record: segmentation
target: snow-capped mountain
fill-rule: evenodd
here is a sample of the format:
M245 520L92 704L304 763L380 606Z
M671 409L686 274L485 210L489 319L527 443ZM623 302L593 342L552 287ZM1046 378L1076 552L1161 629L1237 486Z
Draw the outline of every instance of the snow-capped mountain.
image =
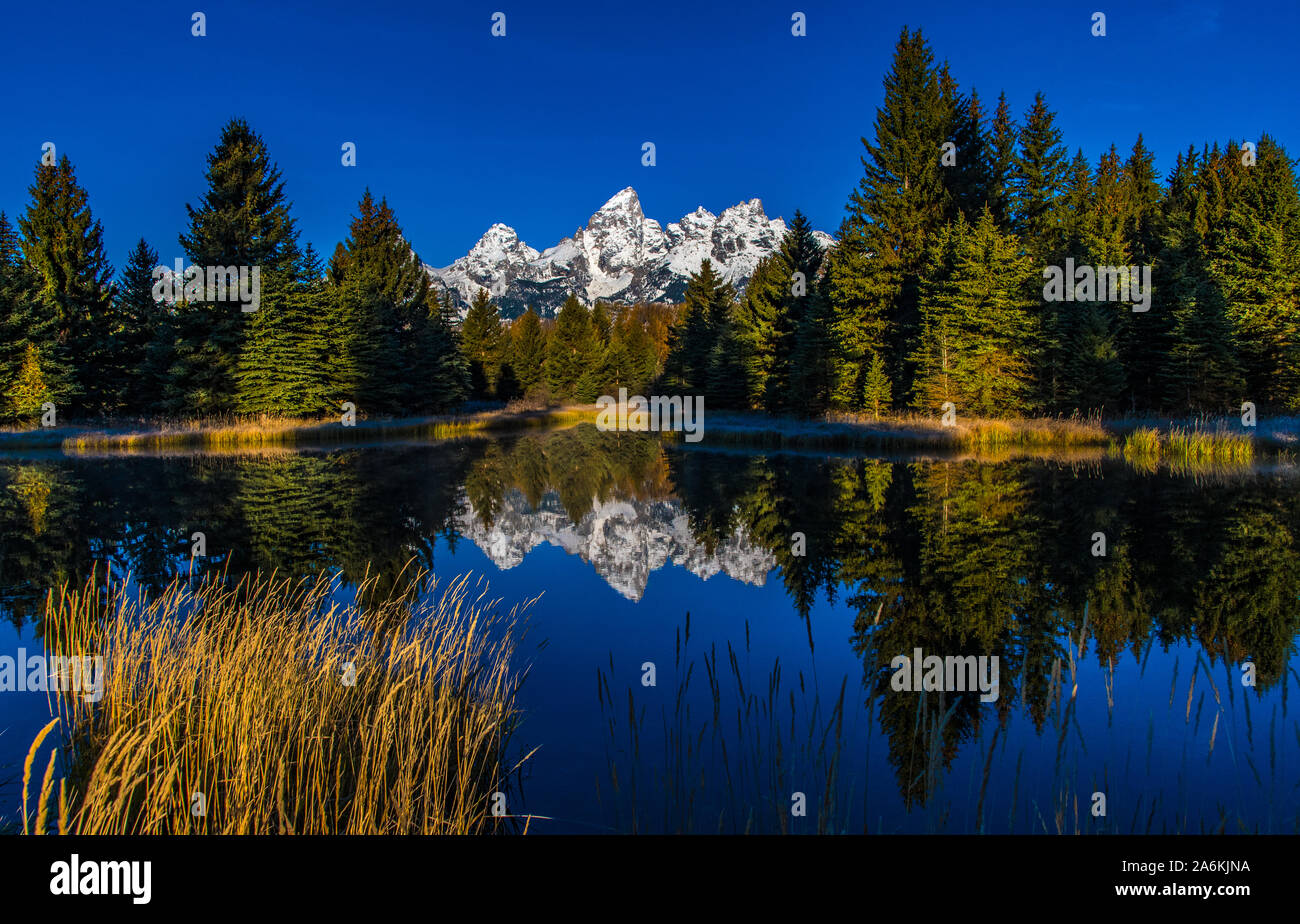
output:
M776 563L773 554L750 541L739 528L710 554L693 538L686 513L676 499L656 501L616 500L595 503L593 509L575 526L555 492L546 493L537 509L531 508L520 491L507 491L490 527L484 525L466 496L463 500L465 513L458 519L457 532L475 543L502 571L516 567L533 548L547 542L587 561L608 584L626 598L637 602L645 592L650 573L672 562L706 580L720 572L746 584L761 586Z
M442 268L425 267L437 285L455 292L462 315L479 287L488 289L506 318L516 317L530 305L542 316L552 316L572 291L589 306L598 300L626 302L681 300L690 274L698 270L703 259L710 258L716 270L742 293L758 262L778 248L787 226L781 218L768 219L759 198L736 204L716 216L702 207L665 227L644 215L636 191L629 186L610 199L574 235L541 252L521 241L514 229L502 223L493 224L467 255ZM829 235L815 232L824 247L834 242Z

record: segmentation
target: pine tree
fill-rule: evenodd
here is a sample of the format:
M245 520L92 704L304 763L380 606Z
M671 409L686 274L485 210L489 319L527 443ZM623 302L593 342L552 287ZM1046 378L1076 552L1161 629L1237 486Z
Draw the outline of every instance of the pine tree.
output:
M1039 360L1036 374L1040 404L1049 410L1060 411L1074 410L1069 398L1073 391L1064 379L1071 333L1078 318L1074 302L1039 299L1036 308L1039 320ZM1065 257L1071 257L1078 263L1087 263L1096 220L1095 193L1091 166L1082 150L1078 150L1068 168L1057 207L1059 215L1060 250L1051 256L1050 262L1063 270ZM1067 285L1073 285L1073 280L1067 280Z
M330 326L334 343L341 345L333 376L333 402L351 401L368 413L395 414L424 412L440 401L412 370L433 368L441 359L426 355L440 340L430 326L436 317L431 305L430 280L419 258L406 241L395 214L383 198L377 204L367 188L351 224L348 239L337 246L328 273L333 285L334 312Z
M978 93L973 89L968 97L963 95L950 75L946 62L941 71L941 86L951 111L950 139L955 145L956 164L944 169L944 178L954 207L972 223L978 220L980 212L990 204L993 194L993 161L985 114Z
M827 308L821 276L823 249L814 236L811 224L800 211L796 211L774 261L776 269L786 275L787 283L780 311L776 314L773 364L764 396L764 405L771 411L793 410L797 413L817 413L825 409L830 387L827 365L831 317Z
M1222 292L1240 351L1249 398L1259 405L1300 410L1300 201L1292 161L1272 138L1264 134L1258 143L1255 166L1239 166L1230 153L1214 165L1235 188L1223 200L1223 214L1208 237L1211 276ZM1229 152L1235 150L1235 142L1229 144Z
M280 172L270 159L265 143L242 119L232 119L225 127L209 159L205 176L208 186L197 207L186 205L190 229L178 238L193 267L221 267L252 270L256 266L263 279L287 268L297 253L297 234L284 193ZM174 412L202 415L234 411L238 401L236 376L247 326L244 309L238 300L209 301L205 290L203 298L182 302L175 313L176 339L166 401ZM273 299L262 298L258 311L278 311L284 307Z
M1163 245L1155 265L1155 285L1158 311L1169 318L1168 351L1159 368L1160 406L1184 413L1221 413L1242 399L1245 386L1237 356L1238 349L1220 289L1209 276L1205 238L1198 229L1199 218L1207 206L1205 191L1198 183L1198 156L1193 148L1179 155L1172 171L1162 219Z
M608 305L598 300L592 308L591 317L592 330L597 344L602 347L610 343L612 335L612 325Z
M4 213L0 211L0 419L13 420L13 412L3 398L18 376L27 358L29 345L54 342L54 319L44 311L35 296L36 286L35 276L23 258L20 239Z
M1099 284L1094 301L1067 303L1066 308L1072 313L1065 340L1067 378L1065 387L1073 408L1104 408L1115 412L1123 402L1133 411L1135 402L1124 362L1126 347L1133 339L1131 306L1123 302L1102 301ZM1082 251L1074 256L1077 264L1089 264L1097 268L1128 266L1130 261L1125 236L1126 211L1120 159L1113 144L1098 162L1092 185L1093 208L1091 220L1085 230ZM1086 364L1095 360L1105 368L1089 369ZM1114 393L1107 389L1117 380L1119 391Z
M497 306L485 289L480 288L473 298L461 327L462 348L469 362L473 397L486 398L495 393L503 359L504 337L500 315Z
M546 376L552 395L561 399L570 399L574 397L579 380L598 355L591 327L590 311L572 293L561 306L548 346L546 369Z
M1067 151L1061 144L1061 132L1055 125L1055 115L1047 106L1041 91L1036 97L1019 132L1020 152L1016 159L1012 182L1013 228L1033 256L1045 262L1060 251L1061 244L1057 206L1066 166Z
M831 404L836 407L850 409L861 406L864 400L865 379L873 357L883 359L887 346L888 324L885 299L878 295L878 282L866 242L866 227L853 219L846 219L840 225L836 244L826 255L826 280L831 309L832 375ZM750 290L746 291L746 303L750 301Z
M1000 96L989 131L988 146L990 159L988 204L991 212L1000 229L1008 232L1012 227L1014 210L1012 186L1015 174L1019 130L1011 115L1004 91Z
M546 353L546 339L538 316L530 305L523 314L513 323L510 340L510 361L522 393L526 395L534 390L543 382Z
M1145 148L1140 132L1122 169L1121 180L1125 212L1124 233L1129 253L1135 263L1150 264L1162 247L1162 193L1155 167L1153 154Z
M717 333L708 365L709 369L705 392L709 404L714 407L730 409L745 409L749 405L751 389L748 376L750 366L746 353L746 344L738 334L734 322L729 319L724 321Z
M1023 252L1015 236L1000 232L989 208L984 209L974 227L961 216L940 235L932 249L929 272L922 289L922 335L914 359L918 369L913 403L921 410L937 414L944 401L952 401L963 414L998 417L1023 414L1031 410L1033 394L1033 348L1037 338L1031 293L1037 275L1032 258Z
M684 300L682 318L670 334L669 355L666 365L666 373L672 386L677 390L707 395L711 368L719 335L730 318L735 297L734 288L715 272L710 259L702 260L700 269L689 277Z
M1067 350L1064 370L1065 398L1067 405L1079 410L1112 413L1119 409L1125 385L1125 371L1119 353L1111 319L1113 308L1097 302L1076 302L1067 342Z
M35 288L31 308L32 321L42 333L35 335L45 383L55 405L75 413L101 413L106 400L103 386L108 358L108 343L102 326L112 301L112 270L104 251L102 227L92 215L86 192L78 183L66 154L56 165L38 164L30 191L31 200L24 217L19 220L24 258L34 275Z
M154 269L159 266L159 254L141 238L130 252L117 284L114 305L114 330L110 335L108 368L113 382L111 408L156 417L160 410L155 403L160 393L157 382L149 380L149 348L165 321L166 307L162 301L154 299Z
M864 384L862 406L873 418L878 419L888 412L892 403L891 385L883 359L879 354L872 354Z
M1162 248L1163 228L1162 193L1155 169L1153 156L1145 147L1140 133L1120 173L1120 188L1123 212L1123 238L1130 265L1140 268L1150 266L1155 271L1157 257ZM1170 352L1173 316L1154 302L1146 312L1130 312L1124 319L1121 351L1132 405L1148 408L1157 408L1163 405L1161 366Z
M23 360L14 381L10 385L5 396L5 403L14 418L21 421L35 420L42 412L42 406L45 402L52 401L52 397L45 382L37 349L35 345L29 342L26 346Z
M789 274L779 254L772 254L761 259L752 273L744 295L737 307L736 318L732 333L744 357L746 390L745 407L764 407L770 387L773 392L779 390L775 383L769 386L774 369L778 347L778 319L785 310L790 286Z
M902 29L892 66L885 78L885 99L875 118L874 142L863 139L867 154L862 158L865 174L850 199L836 259L832 262L830 288L840 349L836 364L835 401L860 398L869 351L885 352L893 380L910 389L909 357L919 324L917 304L919 277L931 238L943 224L952 207L939 156L951 119L950 104L943 97L931 50L921 33ZM885 344L872 342L878 331L885 336Z
M830 407L835 379L835 356L831 342L833 318L824 278L819 276L811 281L808 294L797 300L796 325L792 333L792 348L789 362L788 397L783 404L796 413L807 416L821 415Z
M236 375L239 390L237 406L240 412L295 416L332 412L326 368L328 306L320 259L309 244L286 268L271 271L262 278L262 300L272 308L253 313L248 320L245 341Z
M424 383L428 407L437 412L449 410L463 403L470 393L470 376L468 366L454 321L457 313L454 296L448 290L441 300L434 300L429 311L428 322L423 331L427 344L420 354L422 362L417 381Z

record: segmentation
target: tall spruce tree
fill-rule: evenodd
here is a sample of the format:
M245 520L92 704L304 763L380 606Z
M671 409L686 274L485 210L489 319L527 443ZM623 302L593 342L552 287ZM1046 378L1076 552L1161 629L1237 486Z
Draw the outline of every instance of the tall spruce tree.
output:
M920 33L904 28L897 43L893 63L884 80L885 98L875 117L874 141L864 139L864 176L851 196L830 271L830 290L834 311L834 327L839 345L834 393L836 402L859 402L871 353L884 352L892 377L905 391L911 387L909 357L919 324L917 304L920 276L930 239L944 223L951 206L939 155L951 122L950 102L943 98L931 48Z
M428 370L438 359L426 355L437 339L429 329L434 320L429 278L419 258L407 242L393 210L383 198L377 203L367 188L351 223L348 239L337 246L329 268L335 303L331 327L338 354L333 377L333 401L351 401L367 413L395 414L423 412L443 403L443 398L432 393L416 370Z
M1199 213L1206 207L1204 191L1196 183L1198 160L1193 148L1185 155L1179 154L1172 173L1162 223L1164 231L1163 247L1155 264L1155 282L1159 312L1169 316L1168 350L1159 367L1159 405L1180 413L1222 413L1243 399L1245 386L1237 356L1235 337L1220 290L1209 275L1204 238L1197 229Z
M470 374L455 322L457 311L453 295L447 290L442 298L432 300L423 334L426 346L420 351L420 362L415 379L423 387L429 409L440 412L452 409L463 403L470 393Z
M790 278L787 266L778 252L761 259L752 273L744 295L737 306L733 328L730 333L736 340L745 364L743 381L747 392L744 405L748 407L766 407L769 394L779 393L780 385L773 378L777 358L781 317L786 310L790 289Z
M989 130L988 147L990 162L988 176L989 187L988 202L990 210L999 227L1004 231L1011 230L1014 213L1012 184L1015 175L1019 130L1013 118L1004 92L1001 92Z
M102 228L91 212L86 191L79 184L66 154L55 164L39 164L29 193L31 198L25 214L19 221L24 259L32 272L35 286L31 302L31 318L41 340L35 343L46 387L55 406L75 414L100 414L106 409L110 360L106 326L112 300L112 268L105 254Z
M546 373L547 382L554 397L567 400L574 398L579 380L598 355L596 342L592 331L590 312L577 298L575 294L570 294L557 314L555 326L551 334L547 352Z
M152 367L149 362L149 348L165 323L167 307L163 301L154 298L154 271L159 265L159 254L141 238L131 250L116 287L114 305L115 325L110 335L109 348L113 400L112 409L147 416L157 416L162 410L156 403L159 395L158 383L151 380Z
M1234 187L1224 201L1221 220L1213 224L1209 238L1211 274L1224 296L1226 311L1241 351L1248 397L1258 405L1300 411L1300 204L1294 166L1284 149L1267 134L1259 138L1255 165L1242 166L1233 141L1215 165Z
M940 83L950 114L949 140L954 144L955 165L945 167L943 175L954 210L964 215L971 224L977 221L980 213L990 202L993 192L993 161L985 114L978 92L974 90L966 97L951 76L946 62L941 70Z
M1061 262L1067 254L1062 223L1065 215L1060 202L1066 175L1066 150L1061 143L1061 133L1055 125L1055 114L1048 108L1043 93L1038 92L1017 133L1020 146L1011 176L1011 226L1029 255L1043 268ZM1069 319L1061 316L1067 307L1039 298L1034 310L1042 339L1037 374L1041 401L1049 407L1062 401L1063 353Z
M937 414L945 401L952 401L960 414L995 417L1021 415L1033 410L1033 350L1037 339L1032 295L1035 282L1040 277L1032 258L1023 252L1016 236L1000 231L990 209L985 208L973 227L961 215L936 238L922 290L922 332L914 360L918 368L912 403L920 410Z
M41 368L40 345L50 350L54 340L55 319L37 302L35 277L22 255L20 238L4 213L0 211L0 420L12 422L28 415L26 402L22 415L17 412L14 394L10 394L21 376L29 384L23 388L24 395L31 391L30 383ZM42 375L42 394L46 393Z
M1121 169L1120 183L1124 214L1123 237L1130 264L1141 272L1143 267L1157 268L1157 258L1164 245L1162 194L1151 152L1147 150L1140 133ZM1161 367L1170 351L1173 315L1154 300L1146 312L1130 312L1124 320L1121 348L1132 405L1152 409L1163 406Z
M485 289L480 288L472 299L461 328L462 346L470 367L472 393L475 398L486 398L495 394L503 360L504 336L500 314L496 304Z
M546 340L538 315L529 305L524 313L512 324L509 352L511 364L523 395L531 392L543 381L546 352Z
M1125 231L1126 211L1120 159L1113 144L1100 159L1093 178L1092 190L1093 206L1091 220L1085 228L1082 251L1073 255L1077 264L1089 264L1097 270L1095 290L1089 298L1083 285L1077 289L1074 302L1065 306L1072 316L1065 340L1067 378L1066 392L1073 408L1103 408L1109 411L1119 410L1123 399L1132 411L1136 400L1128 386L1124 357L1125 344L1129 341L1133 314L1130 304L1118 299L1118 293L1101 291L1103 268L1128 266L1129 260ZM1099 362L1104 368L1088 369L1088 362ZM1118 391L1108 391L1113 382L1118 382Z
M239 389L237 406L240 412L291 415L309 415L335 411L329 399L326 355L328 335L328 301L321 260L310 244L285 267L268 272L262 280L263 300L272 307L252 314L247 323L247 332L236 375Z
M1061 143L1061 132L1055 125L1055 115L1048 107L1043 94L1038 92L1019 131L1020 152L1016 158L1012 180L1013 228L1032 255L1042 261L1050 260L1060 252L1061 243L1057 205L1065 175L1067 151Z
M223 129L217 145L207 159L206 181L208 187L197 207L186 205L190 229L178 238L193 267L257 268L263 279L287 269L297 255L297 234L278 169L271 160L265 142L241 119L232 119ZM231 412L238 408L238 385L236 377L248 324L241 304L237 299L209 300L206 288L202 298L180 302L175 315L176 337L166 401L173 411L197 415ZM284 306L276 300L288 287L280 287L271 298L262 298L258 311L279 311Z
M668 359L665 366L669 382L676 390L706 395L711 378L711 370L716 357L715 348L731 317L735 294L734 287L715 271L711 261L707 258L701 261L700 269L691 275L688 281L680 320L670 335Z

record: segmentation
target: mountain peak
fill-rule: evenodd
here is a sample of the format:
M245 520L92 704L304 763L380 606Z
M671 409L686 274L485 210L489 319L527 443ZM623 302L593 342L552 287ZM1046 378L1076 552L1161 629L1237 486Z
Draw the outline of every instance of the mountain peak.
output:
M636 190L629 186L614 194L578 231L540 253L521 241L513 228L500 222L493 224L468 254L443 269L428 268L437 285L450 291L463 314L478 287L486 288L496 300L504 318L515 318L530 304L544 317L552 316L571 293L589 305L599 299L626 303L681 301L689 278L707 257L717 272L742 294L758 262L778 249L787 225L779 218L768 219L759 197L743 201L716 215L702 206L666 227L644 215ZM830 236L815 232L824 245L831 243Z
M476 248L488 243L512 243L519 240L517 232L511 227L503 223L498 222L491 225L488 230L484 233L475 246Z
M637 193L633 187L629 186L621 190L612 197L598 210L597 214L615 211L634 213L639 216L643 214Z

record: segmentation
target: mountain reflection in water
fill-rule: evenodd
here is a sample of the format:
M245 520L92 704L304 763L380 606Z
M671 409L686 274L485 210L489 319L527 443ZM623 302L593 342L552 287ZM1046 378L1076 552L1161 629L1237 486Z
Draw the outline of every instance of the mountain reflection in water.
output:
M506 438L305 452L221 455L0 457L0 655L33 644L46 592L111 566L150 593L190 566L191 534L205 533L208 555L193 562L195 570L337 572L355 583L368 569L394 578L412 557L439 575L486 570L496 597L542 596L531 632L549 644L527 648L537 667L525 685L525 740L542 745L522 783L529 810L554 818L557 830L1296 830L1300 727L1286 709L1300 622L1300 509L1292 471L1142 472L1105 457L1081 462L884 459L702 450L583 427ZM890 690L890 660L916 650L1000 658L1000 698L982 705L977 694L921 695ZM20 764L41 704L4 695L0 707L0 781ZM806 817L790 815L796 790L811 804ZM657 686L642 685L641 664L656 663ZM1092 814L1097 792L1107 795L1107 815ZM1255 687L1240 683L1246 661L1254 665ZM1097 531L1106 534L1106 555L1092 554ZM0 786L5 815L18 794Z

